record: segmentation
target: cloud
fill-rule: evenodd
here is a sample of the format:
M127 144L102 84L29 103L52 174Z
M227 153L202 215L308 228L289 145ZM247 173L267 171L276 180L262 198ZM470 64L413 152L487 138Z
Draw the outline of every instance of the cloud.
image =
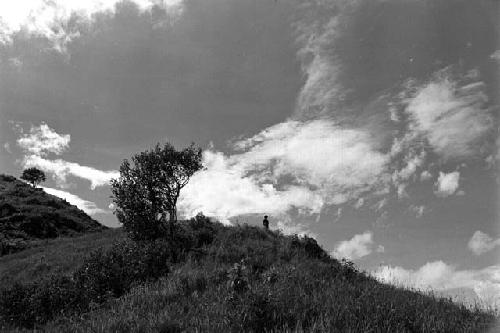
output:
M92 167L81 165L77 163L66 161L62 159L50 160L45 157L50 153L60 155L69 148L70 138L69 134L61 135L44 123L37 126L31 126L29 133L21 135L17 142L24 152L25 156L23 162L23 167L38 167L44 171L52 174L59 186L65 186L69 175L90 181L91 185L91 189L101 186L107 185L111 179L119 177L119 172L114 170L108 171L99 170ZM19 131L23 132L21 127L16 127Z
M90 181L92 190L100 186L108 185L111 179L118 178L120 175L118 171L103 171L88 166L84 166L77 163L69 162L61 159L51 160L35 155L31 155L26 157L24 161L24 167L38 167L44 171L52 174L60 186L64 186L66 183L69 175Z
M292 235L305 236L312 237L317 239L317 235L311 232L304 224L298 223L293 223L292 219L288 218L283 218L279 220L278 220L276 224L277 229L281 230L284 234L288 235Z
M499 304L500 300L500 266L491 266L478 270L457 270L454 266L447 264L442 261L435 261L427 263L416 270L406 269L399 266L384 266L380 267L372 273L380 282L387 283L425 290L429 288L436 290L442 290L458 288L469 288L473 290L481 300L487 304Z
M435 184L437 187L435 194L440 197L447 197L456 193L459 186L460 173L457 171L446 173L440 172L439 176Z
M303 15L293 23L298 51L297 55L306 80L296 99L295 111L290 119L265 129L252 137L234 143L235 153L223 154L213 150L205 153L207 169L194 176L181 199L181 210L191 215L201 211L226 219L242 214L261 213L284 214L296 208L308 214L319 214L324 206L343 204L350 201L358 207L372 196L397 195L400 199L411 200L412 189L409 184L416 181L436 152L444 159L472 157L476 154L484 136L491 128L491 116L487 106L484 83L478 81L478 74L452 75L451 70L438 71L430 81L418 85L414 82L406 84L399 95L388 92L393 119L397 119L400 130L392 139L390 134L382 140L379 133L396 133L384 123L382 131L369 121L361 121L361 113L371 120L381 116L368 105L362 110L353 110L347 100L353 93L343 85L346 72L350 70L347 64L342 63L337 44L351 25L352 13L360 2L312 2L299 8ZM451 183L445 184L447 177L437 193L444 196L451 190ZM415 212L420 217L425 211L420 206ZM384 109L383 118L391 116ZM422 180L429 175L423 173Z
M415 174L417 170L417 168L421 167L425 161L425 153L424 151L419 154L414 156L407 161L406 160L406 165L400 170L396 172L395 171L394 177L401 180L407 180Z
M500 246L500 238L496 239L496 240L487 234L481 231L477 230L470 239L468 243L468 247L474 254L479 255L490 251L494 249L495 247Z
M59 155L65 151L69 146L70 138L70 134L61 135L57 133L45 123L42 123L38 126L31 126L29 133L24 134L16 141L21 148L29 153L39 156L45 156L49 153L53 153Z
M407 105L405 111L411 121L410 129L426 139L435 152L446 160L471 157L477 155L483 138L492 130L493 122L487 106L488 98L484 92L485 84L480 81L470 81L467 75L456 77L451 74L449 68L436 73L431 81L417 88L410 98L406 100Z
M293 208L309 214L318 214L325 204L339 204L355 198L361 193L373 189L379 181L387 160L385 156L372 147L370 135L362 130L342 128L330 121L324 119L301 122L292 120L267 128L251 138L238 141L234 145L237 152L231 155L209 150L204 153L204 163L206 169L195 174L184 190L180 202L180 208L190 216L199 211L224 219L243 214L259 213L282 214Z
M122 0L57 0L50 1L42 0L27 0L25 1L4 1L0 2L0 43L7 43L11 42L13 35L22 31L30 35L41 36L49 40L53 43L55 49L61 52L65 51L66 44L81 34L75 26L69 23L77 18L81 21L87 22L91 21L96 13L114 13L117 4L122 2ZM154 6L162 7L170 13L177 15L182 11L182 0L128 0L135 4L141 12L148 11Z
M356 235L349 240L339 242L332 253L333 256L337 258L345 258L351 260L359 259L372 253L374 251L373 233L368 231ZM384 246L377 246L377 252L384 252Z
M420 175L420 180L422 181L426 181L431 179L432 178L432 174L427 170L424 170Z
M500 50L497 50L491 54L490 57L490 58L495 60L500 61Z
M272 175L274 179L284 176L294 176L299 182L303 182L326 189L333 188L335 194L340 193L344 196L349 197L351 191L360 188L366 189L378 181L387 161L386 156L375 149L372 144L372 138L368 131L358 128L352 128L340 127L332 121L321 119L303 122L290 121L268 128L252 138L242 141L238 144L247 148L245 154L233 156L243 168L267 169Z
M5 150L6 151L10 154L12 154L12 150L11 149L10 144L9 142L5 142L3 146L3 147Z
M75 195L68 192L51 188L45 187L40 187L47 193L61 198L66 200L71 204L76 206L82 210L89 215L93 215L103 213L108 213L105 210L98 208L96 204L93 202L85 200Z
M335 1L329 2L319 2L311 1L300 7L300 19L294 23L297 44L300 48L297 55L301 63L301 67L306 79L297 99L295 116L300 119L309 119L324 115L331 116L334 112L336 117L340 117L344 110L340 107L345 99L347 93L340 79L340 75L343 69L343 65L336 54L336 44L343 32L342 28L346 26L346 21L350 19L349 15L343 15L358 5L358 1L344 2Z
M184 188L179 201L179 208L186 216L192 216L199 212L212 216L215 216L224 221L232 217L245 214L266 213L276 215L284 213L293 207L297 207L312 214L319 213L323 204L321 197L306 188L297 186L287 186L279 190L271 183L260 183L256 176L247 175L242 167L237 163L238 161L219 152L205 151L203 155L203 160L206 170L199 172L192 177L189 184Z

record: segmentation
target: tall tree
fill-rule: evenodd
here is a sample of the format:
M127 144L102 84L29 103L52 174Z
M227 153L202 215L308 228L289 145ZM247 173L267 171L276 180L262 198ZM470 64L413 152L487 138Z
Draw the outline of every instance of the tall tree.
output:
M111 181L113 196L117 208L115 213L133 239L151 239L160 236L166 228L166 215L169 215L170 234L173 234L173 226L177 219L177 202L181 189L185 187L193 174L202 168L202 153L200 148L196 148L193 144L183 150L177 151L171 144L167 143L162 146L158 144L151 150L144 151L132 156L131 162L125 159L120 167L120 177Z
M40 183L45 181L46 179L44 172L34 167L32 167L24 170L21 176L21 178L31 184L34 188Z

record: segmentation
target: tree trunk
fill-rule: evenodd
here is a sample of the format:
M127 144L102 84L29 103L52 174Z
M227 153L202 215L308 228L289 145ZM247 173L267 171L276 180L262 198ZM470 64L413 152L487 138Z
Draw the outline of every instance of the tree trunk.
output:
M174 224L177 220L177 214L176 207L174 207L170 210L169 211L169 220L170 232L170 236L173 237L174 231Z

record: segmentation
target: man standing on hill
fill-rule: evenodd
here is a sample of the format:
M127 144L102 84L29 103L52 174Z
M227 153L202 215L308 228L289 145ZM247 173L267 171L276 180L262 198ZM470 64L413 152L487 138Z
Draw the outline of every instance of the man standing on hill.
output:
M264 215L263 225L266 230L270 229L269 228L269 222L267 214L265 217Z

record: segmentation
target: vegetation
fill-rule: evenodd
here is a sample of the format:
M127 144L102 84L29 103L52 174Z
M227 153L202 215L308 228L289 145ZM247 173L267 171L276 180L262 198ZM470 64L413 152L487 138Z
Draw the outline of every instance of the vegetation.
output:
M32 187L36 187L39 183L44 182L46 179L44 172L34 167L26 169L25 169L22 174L21 179L26 181L32 185Z
M125 159L120 169L120 178L111 182L118 216L124 225L128 238L119 231L109 231L98 236L86 236L69 243L62 239L48 245L38 253L33 251L6 256L0 260L0 327L0 331L33 329L49 332L352 332L470 332L484 331L493 327L496 314L478 308L472 309L445 299L380 283L347 261L340 262L330 257L313 238L283 235L279 232L247 226L228 227L211 221L201 214L190 220L177 223L176 203L181 190L197 170L201 169L201 151L192 146L178 152L170 144L132 156L132 164ZM7 230L28 204L53 209L61 203L42 195L43 191L27 186L23 188L15 178L3 176L2 190L3 206L0 226ZM56 233L62 228L79 229L67 219L55 229L48 228L53 216L42 215L31 228L17 227L26 234L47 237ZM76 257L91 248L90 254L80 259Z
M111 248L95 250L71 275L55 274L33 282L12 284L0 291L0 329L7 330L17 327L36 328L49 332L174 332L189 331L218 332L263 331L373 332L377 331L398 332L468 332L483 331L491 327L495 319L494 315L478 309L469 309L448 300L382 284L358 270L350 262L340 262L329 257L312 238L291 236L247 226L227 227L199 215L195 218L175 225L174 239L158 239L150 241L134 241L120 238Z
M85 234L74 237L60 237L58 238L33 241L30 248L16 253L0 257L0 285L5 287L13 285L15 282L22 283L34 282L40 279L48 277L53 274L71 276L77 268L81 266L86 258L93 250L98 249L106 250L112 247L113 244L126 237L121 228L119 229L110 229L99 232Z
M171 144L167 143L162 148L158 143L153 149L136 154L131 159L132 163L125 159L120 168L120 178L111 182L115 203L117 207L116 212L117 217L131 237L136 240L154 239L167 233L166 214L169 214L170 234L173 230L173 225L177 218L177 202L181 189L186 185L193 174L202 168L201 159L201 149L190 146L178 152Z
M31 186L11 176L0 175L0 256L11 253L17 252L38 244L42 240L64 236L75 236L90 232L101 231L107 229L79 209L63 199L47 194L42 189Z

